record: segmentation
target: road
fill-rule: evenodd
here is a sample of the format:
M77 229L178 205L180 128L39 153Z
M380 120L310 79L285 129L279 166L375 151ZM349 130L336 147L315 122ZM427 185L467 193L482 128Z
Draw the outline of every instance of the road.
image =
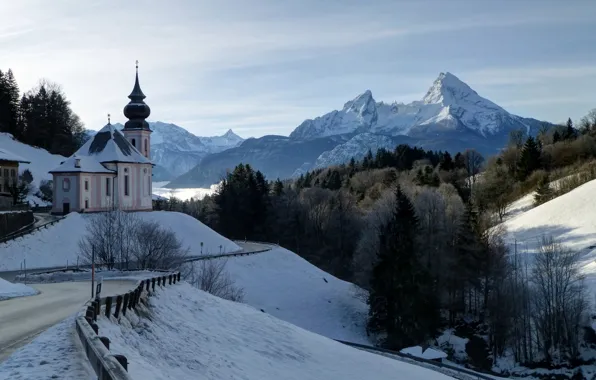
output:
M16 298L0 302L0 362L7 358L13 351L31 341L36 335L80 310L86 301L90 298L91 286L90 282L70 282L62 283L29 285L42 292L35 296ZM136 283L135 281L123 281L119 280L107 281L103 282L102 296L106 296L120 294L132 289Z

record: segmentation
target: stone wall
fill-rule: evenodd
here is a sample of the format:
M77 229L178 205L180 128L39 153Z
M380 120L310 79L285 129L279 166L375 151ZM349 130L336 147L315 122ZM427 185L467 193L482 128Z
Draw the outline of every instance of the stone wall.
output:
M9 234L19 230L22 228L31 224L34 222L33 212L29 210L30 211L6 211L0 212L0 238L4 237Z

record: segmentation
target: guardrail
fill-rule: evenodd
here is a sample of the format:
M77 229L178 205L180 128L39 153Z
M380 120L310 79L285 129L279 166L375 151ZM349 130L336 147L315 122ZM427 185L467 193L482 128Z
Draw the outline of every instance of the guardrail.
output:
M21 230L16 232L12 234L10 234L0 239L0 243L5 243L9 241L32 233L43 228L46 228L64 219L64 217L57 217L56 219L49 222L43 224L39 226L24 230Z
M414 361L445 369L454 372L464 374L469 377L472 377L476 379L489 380L494 380L495 377L508 378L496 374L486 375L474 371L459 367L454 366L440 362L422 358L400 352L377 347L354 343L340 340L336 340L337 342L356 348L363 350L376 352L393 355L410 361Z
M123 355L114 355L109 351L110 341L107 337L99 336L99 329L96 323L98 316L102 313L109 318L112 313L112 306L114 306L113 317L125 316L128 311L135 311L142 299L155 291L156 281L158 287L174 284L180 280L181 273L177 272L140 281L135 289L124 294L96 299L87 302L84 314L77 317L75 321L76 332L85 350L86 355L99 380L133 380L127 372L128 366L127 358Z

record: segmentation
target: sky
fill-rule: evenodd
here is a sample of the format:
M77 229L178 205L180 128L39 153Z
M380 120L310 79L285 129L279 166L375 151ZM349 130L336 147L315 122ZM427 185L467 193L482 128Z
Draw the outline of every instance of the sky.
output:
M4 15L0 28L0 70L12 69L23 93L36 85L42 77L59 84L88 129L100 130L111 113L113 122L125 122L122 110L134 83L135 60L139 60L140 83L152 111L150 120L175 123L200 136L220 135L231 129L243 137L289 133L303 121L343 107L344 103L370 88L376 101L408 103L422 98L440 72L450 71L480 94L515 114L555 122L578 120L596 105L596 1L584 0L449 0L383 1L340 0L155 0L139 1L22 0L0 2L0 14Z

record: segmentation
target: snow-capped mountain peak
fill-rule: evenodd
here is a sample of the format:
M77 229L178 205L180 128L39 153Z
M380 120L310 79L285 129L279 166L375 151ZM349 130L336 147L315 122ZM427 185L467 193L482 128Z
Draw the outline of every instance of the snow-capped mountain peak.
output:
M230 140L242 140L242 138L235 133L234 133L232 129L229 129L222 137L226 138Z

